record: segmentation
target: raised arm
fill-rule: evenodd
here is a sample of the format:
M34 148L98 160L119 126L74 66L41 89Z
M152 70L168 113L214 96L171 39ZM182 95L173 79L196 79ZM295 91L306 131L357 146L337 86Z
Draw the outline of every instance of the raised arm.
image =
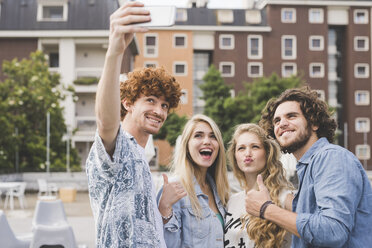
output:
M128 2L113 13L110 17L110 25L109 44L105 59L102 76L98 85L96 96L96 103L95 108L97 125L98 131L108 154L112 155L115 148L115 142L120 123L120 108L121 104L120 97L120 87L119 82L120 70L124 52L133 38L134 32L146 32L148 29L137 26L131 26L128 24L139 22L144 22L150 20L149 12L141 8L144 4L137 2Z

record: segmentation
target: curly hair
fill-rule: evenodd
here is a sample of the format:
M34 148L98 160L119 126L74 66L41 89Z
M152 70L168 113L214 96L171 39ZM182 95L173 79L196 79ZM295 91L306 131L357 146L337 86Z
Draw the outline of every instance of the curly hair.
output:
M279 160L280 156L280 148L276 141L266 136L265 132L259 125L249 123L247 124L241 124L236 127L228 148L227 153L228 162L233 171L234 175L243 189L247 190L247 182L243 171L239 170L235 155L238 136L248 132L256 135L261 142L265 150L266 162L264 169L259 173L262 175L263 181L269 192L272 200L276 205L280 206L279 195L283 190L294 189L290 182L286 179L282 164ZM242 217L242 228L246 227L248 235L255 243L257 247L281 247L286 231L282 228L272 222L248 214Z
M264 128L268 135L275 138L273 120L275 112L278 106L283 103L289 101L295 101L299 103L302 112L310 127L311 126L317 126L318 128L316 132L318 138L325 137L331 144L334 140L335 131L337 127L336 121L330 117L332 113L328 110L328 105L323 100L319 99L316 91L311 89L307 86L301 88L297 89L289 89L282 93L278 98L274 98L269 101L266 106L262 114L260 122L259 121L260 126Z
M120 82L120 95L121 101L126 99L129 104L133 104L140 96L142 94L146 96L152 95L158 97L164 96L166 101L169 103L169 109L177 108L181 95L182 95L180 86L176 79L165 70L164 67L159 67L155 68L149 67L151 68L143 68L135 70L128 74L128 78L125 82ZM127 111L121 103L121 120L123 120L127 112Z

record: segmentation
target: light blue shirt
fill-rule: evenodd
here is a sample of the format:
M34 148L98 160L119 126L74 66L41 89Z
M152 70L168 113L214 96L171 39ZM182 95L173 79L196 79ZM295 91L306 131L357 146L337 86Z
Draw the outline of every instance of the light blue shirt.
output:
M91 205L96 225L96 244L98 248L115 247L132 247L136 248L149 247L166 247L163 235L162 222L161 217L156 204L152 178L148 164L143 155L143 150L138 149L138 144L133 136L123 131L120 127L116 140L115 149L112 160L107 153L98 132L96 132L95 141L92 147L86 163L86 170L88 178L88 185Z
M202 209L202 218L198 219L195 215L192 209L190 199L186 196L173 205L173 217L164 226L164 236L167 247L170 248L186 247L191 248L220 248L224 247L223 238L224 232L220 221L216 214L210 209L208 202L208 196L203 193L195 178L194 179L195 191ZM224 217L226 212L218 195L216 190L216 186L211 176L207 173L207 179L212 189L217 207L221 215ZM158 194L157 201L159 202L162 192L162 188Z
M293 211L297 213L296 226L301 238L293 235L292 243L292 247L298 248L303 247L342 247L359 248L371 247L372 243L372 192L370 183L366 174L359 160L349 151L339 146L335 145L329 143L326 138L321 138L302 156L297 165L297 171L299 179L299 190L293 201Z

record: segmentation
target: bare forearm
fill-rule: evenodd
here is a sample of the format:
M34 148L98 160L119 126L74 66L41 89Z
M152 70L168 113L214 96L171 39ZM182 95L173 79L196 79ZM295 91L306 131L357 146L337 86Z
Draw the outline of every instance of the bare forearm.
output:
M272 204L267 207L264 215L265 219L266 219L275 223L280 226L286 230L299 237L301 237L300 236L297 230L296 224L296 220L297 214L293 212L283 209L277 206Z
M96 108L95 108L97 119L97 125L99 133L104 143L107 151L106 145L111 146L115 139L119 125L120 121L120 93L119 78L120 74L121 62L123 55L111 55L108 50L106 55L105 62L102 75L98 87L96 97Z

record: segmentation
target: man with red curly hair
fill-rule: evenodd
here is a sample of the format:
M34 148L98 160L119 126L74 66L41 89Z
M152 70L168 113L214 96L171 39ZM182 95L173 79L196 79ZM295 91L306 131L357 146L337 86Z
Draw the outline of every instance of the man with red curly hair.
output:
M110 18L110 28L109 43L101 79L98 85L95 110L97 119L97 133L86 164L91 204L96 224L96 247L166 247L164 242L162 220L156 204L154 183L144 153L144 149L150 134L156 134L164 123L170 110L178 106L181 94L179 83L162 68L147 68L129 73L128 80L119 84L120 69L125 49L131 41L135 32L147 32L146 28L130 25L137 22L144 22L150 20L149 12L143 9L143 4L136 2L128 2L112 14Z

